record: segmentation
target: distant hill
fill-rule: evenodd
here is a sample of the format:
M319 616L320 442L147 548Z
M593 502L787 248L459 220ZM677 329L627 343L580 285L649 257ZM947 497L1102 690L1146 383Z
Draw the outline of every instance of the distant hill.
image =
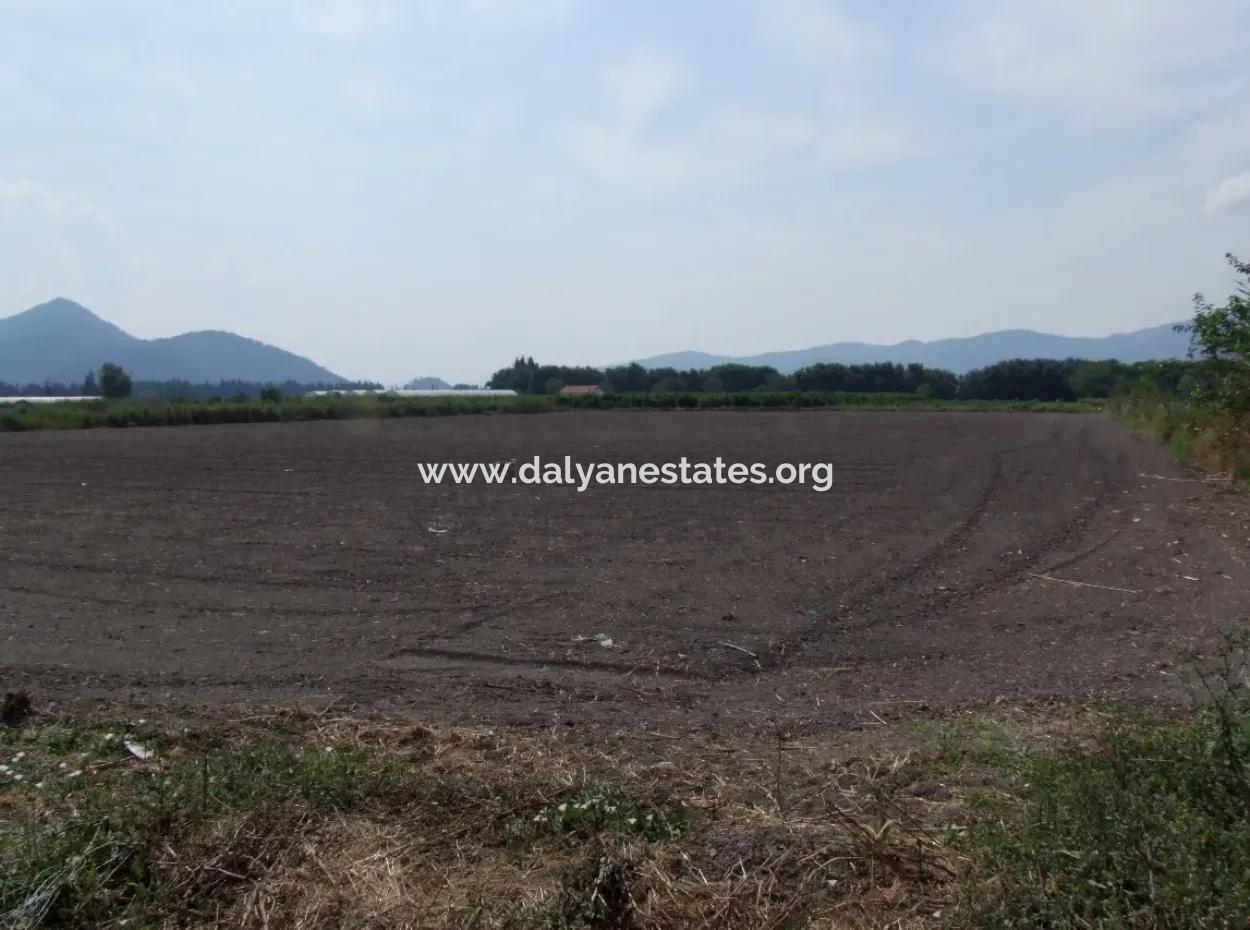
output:
M440 378L436 377L427 376L412 379L402 387L406 390L446 390L451 389L452 385Z
M75 383L107 361L119 364L137 380L183 380L194 383L234 380L265 382L336 383L345 379L305 358L258 341L223 331L192 332L168 338L149 340L137 339L73 301L61 297L0 321L0 381L12 383L54 382Z
M643 366L650 368L703 369L730 362L754 365L770 365L785 375L806 366L822 362L850 364L878 362L919 363L960 373L1010 358L1058 358L1113 359L1128 362L1186 357L1189 343L1187 334L1175 332L1171 324L1103 337L1068 337L1025 330L1003 330L970 337L945 339L927 342L913 340L891 345L876 345L858 342L842 342L804 349L735 357L694 351L671 353L638 360Z

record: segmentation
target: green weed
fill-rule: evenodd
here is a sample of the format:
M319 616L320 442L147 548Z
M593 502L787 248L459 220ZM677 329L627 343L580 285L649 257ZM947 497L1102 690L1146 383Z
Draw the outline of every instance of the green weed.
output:
M541 807L526 823L516 824L513 833L517 836L532 836L538 833L572 834L588 837L607 832L636 837L655 843L670 842L680 838L690 826L690 813L678 806L661 806L631 801L616 793L599 789L582 789L557 803Z
M110 755L124 762L130 754L119 734L57 725L27 731L19 744L30 747L9 757L0 784L0 800L5 792L24 795L23 817L0 821L0 927L98 926L123 914L144 914L152 904L170 896L159 863L165 849L191 842L199 828L222 816L267 814L293 803L305 810L346 810L396 797L406 786L398 763L362 750L294 746L277 742L223 749L201 758L186 758L167 764L156 762L114 776Z
M969 835L977 856L980 885L971 894L970 922L976 926L1000 928L1218 928L1247 926L1250 908L1250 700L1240 688L1221 695L1189 720L1180 722L1128 720L1115 725L1098 748L1029 757L1019 769L1021 799L1014 808L982 819ZM988 874L1002 883L1000 894L987 894L983 881Z

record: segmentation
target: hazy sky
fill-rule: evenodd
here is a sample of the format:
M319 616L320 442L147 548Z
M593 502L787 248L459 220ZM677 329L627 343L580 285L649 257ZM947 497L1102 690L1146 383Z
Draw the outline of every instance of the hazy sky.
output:
M62 294L145 338L222 327L303 353L345 375L393 382L420 374L478 381L520 351L551 361L602 363L684 348L741 354L844 340L895 341L1022 326L1092 336L1183 318L1194 290L1228 294L1224 251L1250 252L1250 32L1244 0L953 0L199 0L192 2L0 0L0 316Z

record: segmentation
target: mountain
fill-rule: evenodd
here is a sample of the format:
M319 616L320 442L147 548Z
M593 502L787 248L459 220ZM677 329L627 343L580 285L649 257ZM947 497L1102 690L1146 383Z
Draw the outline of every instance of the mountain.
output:
M406 390L446 390L451 389L452 385L438 377L427 376L412 379L402 387Z
M876 362L919 363L960 373L1011 358L1052 358L1113 359L1128 362L1187 357L1190 337L1168 325L1102 337L1069 337L1024 330L1002 330L969 337L944 339L928 342L911 340L891 345L876 345L858 342L843 342L790 351L780 351L748 356L726 356L693 351L671 353L638 360L645 368L703 369L725 363L772 366L785 375L805 366L823 362L858 364Z
M47 381L69 383L80 382L88 371L96 371L105 361L119 364L137 380L184 380L195 383L231 380L315 383L336 383L345 379L307 359L268 344L223 331L192 332L168 338L145 340L132 336L71 300L59 298L0 321L0 381L23 384Z

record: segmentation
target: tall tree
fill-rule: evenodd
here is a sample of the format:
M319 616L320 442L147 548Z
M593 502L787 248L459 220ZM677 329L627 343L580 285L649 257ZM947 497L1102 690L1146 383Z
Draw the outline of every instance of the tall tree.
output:
M105 398L125 398L131 395L133 388L132 380L122 367L110 362L101 366L99 378L100 392Z

